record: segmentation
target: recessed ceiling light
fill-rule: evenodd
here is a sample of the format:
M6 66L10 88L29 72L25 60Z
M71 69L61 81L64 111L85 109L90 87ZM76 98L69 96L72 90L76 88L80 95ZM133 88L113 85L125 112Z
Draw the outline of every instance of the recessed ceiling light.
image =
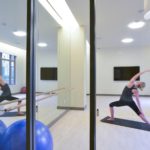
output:
M121 42L126 43L130 43L134 41L134 39L130 38L125 38L121 40Z
M22 37L26 36L26 32L24 31L16 31L12 33L16 36Z
M128 27L131 29L137 29L141 28L145 26L145 22L141 21L135 21L130 23L129 22Z
M41 42L37 44L39 45L37 46L42 47L47 47L47 43Z

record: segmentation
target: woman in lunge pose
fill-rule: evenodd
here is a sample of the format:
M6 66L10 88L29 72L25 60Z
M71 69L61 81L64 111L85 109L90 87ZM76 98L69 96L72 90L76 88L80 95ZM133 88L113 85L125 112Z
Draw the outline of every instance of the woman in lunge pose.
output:
M113 121L114 119L114 108L112 107L128 106L134 111L135 111L136 114L146 123L150 124L150 123L146 118L142 110L139 99L139 93L138 89L143 90L144 86L145 88L145 83L140 81L136 81L139 77L140 76L145 73L148 72L150 72L150 70L146 70L142 72L140 72L138 73L131 78L129 82L124 88L121 96L119 101L116 101L109 104L110 108L110 113L111 115L109 119L107 119ZM134 94L137 104L136 106L136 103L134 101L132 97Z
M16 100L18 99L18 106L19 105L20 105L22 101L20 100L16 97L13 97L11 93L11 91L8 84L6 83L5 82L2 78L1 74L0 77L0 89L2 92L2 94L0 96L0 102L4 101L5 100L11 101ZM20 108L18 108L18 115L23 115L25 114L20 111Z

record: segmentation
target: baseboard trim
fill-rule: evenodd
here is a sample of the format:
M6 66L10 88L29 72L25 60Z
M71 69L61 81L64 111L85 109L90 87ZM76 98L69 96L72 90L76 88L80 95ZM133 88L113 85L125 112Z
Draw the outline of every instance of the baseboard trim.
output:
M120 94L96 94L96 96L120 96ZM90 94L87 94L85 95L90 96Z
M96 94L96 96L122 96L119 94ZM150 95L139 95L142 97L150 97ZM89 96L91 94L87 93L89 94L85 94Z
M72 110L85 110L87 106L83 107L69 107L61 106L57 106L57 109L61 109Z
M47 125L48 127L49 128L50 128L59 120L65 115L69 112L69 110L65 110L64 112L57 117L51 122Z

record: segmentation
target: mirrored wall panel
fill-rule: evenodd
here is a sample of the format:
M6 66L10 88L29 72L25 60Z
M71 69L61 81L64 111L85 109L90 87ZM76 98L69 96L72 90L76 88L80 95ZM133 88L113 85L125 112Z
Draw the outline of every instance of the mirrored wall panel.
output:
M0 0L0 138L1 140L0 145L0 149L17 149L16 137L19 144L21 139L26 139L26 133L21 129L25 127L26 115L26 23L27 25L26 18L26 0L21 1L19 0L9 1L11 0ZM19 124L21 124L21 128L18 127ZM20 130L22 133L22 135L19 134Z

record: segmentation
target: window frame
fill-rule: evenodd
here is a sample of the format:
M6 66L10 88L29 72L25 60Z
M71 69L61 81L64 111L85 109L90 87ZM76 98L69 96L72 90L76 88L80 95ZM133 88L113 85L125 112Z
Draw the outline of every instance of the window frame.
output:
M8 78L9 76L8 81L7 83L10 85L15 85L16 83L16 56L14 55L9 54L4 52L0 52L0 73L2 76L3 79L2 65L3 67L3 60L5 62L6 60L9 64L9 73ZM9 56L8 60L7 58L2 58L2 55L5 54L9 55ZM11 64L13 61L14 65L14 68L13 66L14 74L12 74L12 68ZM12 83L12 79L13 77L13 81ZM14 59L11 58L14 57Z

